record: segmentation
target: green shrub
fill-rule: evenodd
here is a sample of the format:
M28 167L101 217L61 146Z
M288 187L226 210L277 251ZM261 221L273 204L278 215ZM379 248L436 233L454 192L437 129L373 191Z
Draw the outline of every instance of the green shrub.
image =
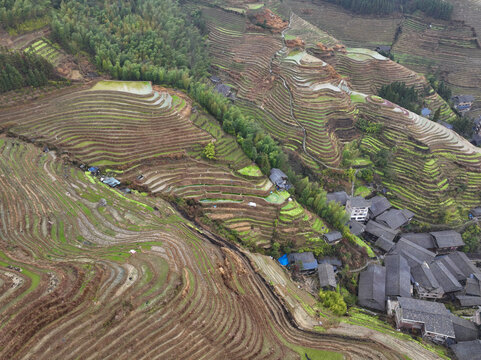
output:
M341 316L345 314L347 310L347 306L341 294L337 292L331 291L326 291L320 290L319 295L322 306L326 307L336 315Z

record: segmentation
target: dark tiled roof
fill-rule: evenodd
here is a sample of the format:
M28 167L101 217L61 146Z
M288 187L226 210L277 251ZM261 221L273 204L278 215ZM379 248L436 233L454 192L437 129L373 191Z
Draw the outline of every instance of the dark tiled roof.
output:
M391 208L391 205L389 201L383 196L376 196L371 199L371 206L369 210L372 216L375 217L379 215L390 208Z
M324 257L319 259L319 264L327 263L332 265L335 266L342 266L342 263L340 259L332 257Z
M445 231L432 232L430 233L435 239L435 243L438 249L439 248L443 248L463 246L465 245L460 234L458 232L451 230L447 230Z
M401 210L395 209L391 209L378 216L375 221L385 225L392 229L397 229L410 221L414 215L414 213L410 211L405 209Z
M411 268L411 274L415 282L424 288L428 290L433 290L439 288L440 286L428 264L425 261L421 264Z
M333 201L340 203L342 205L346 205L346 203L349 197L345 191L341 191L337 192L329 193L327 195L327 200L328 202Z
M459 304L463 307L466 307L481 306L481 297L476 296L460 295L456 295L456 299L461 303Z
M430 266L433 273L438 282L446 293L451 292L462 290L462 286L450 271L445 267L443 263L438 261L434 261Z
M288 183L288 179L286 174L279 169L275 168L271 168L269 179L272 181L271 182L278 186L282 188L287 188L291 186Z
M288 259L290 264L297 264L300 266L300 270L312 270L317 268L317 262L312 252L306 252L302 253L292 253L288 255Z
M466 279L466 277L463 273L459 268L452 260L448 255L443 255L445 256L437 257L436 260L442 262L451 273L455 276L458 281Z
M451 314L451 317L453 324L456 337L456 341L460 342L461 341L467 341L476 340L478 337L478 329L476 325L471 321L459 317Z
M334 231L324 234L325 239L330 243L336 242L337 241L341 239L342 239L342 234L338 231Z
M465 291L467 295L476 296L481 296L481 285L478 279L476 278L467 278L466 280Z
M456 104L466 102L474 102L475 98L471 95L457 95L452 97L452 101Z
M386 296L396 296L409 297L411 296L410 289L411 284L410 279L410 268L406 260L403 256L399 255L389 255L384 258L386 270Z
M401 297L398 299L402 312L402 319L424 323L424 327L426 331L442 335L453 338L455 338L454 330L450 314L443 304L439 303L422 300Z
M452 345L451 348L455 354L458 360L481 360L481 340L474 340L472 341L462 342Z
M380 237L379 237L375 243L375 245L386 252L388 252L394 247L395 243L384 238L386 237L382 236Z
M473 216L478 217L480 217L481 215L481 207L475 207L477 208L473 208L470 212Z
M371 202L360 196L355 196L357 197L350 197L347 202L353 207L359 208L368 207L370 206Z
M360 273L358 301L361 306L381 311L385 311L385 289L386 269L378 265L370 264L367 269Z
M432 235L428 233L407 233L400 235L404 238L426 249L433 249L435 248L434 239Z
M415 266L425 261L425 262L430 263L434 259L435 255L434 253L413 243L406 239L401 238L397 243L393 251L400 252L404 254L408 254L411 256L406 256L406 260L407 259L410 266ZM418 261L414 261L413 259L414 258Z
M390 241L394 240L394 239L399 231L391 229L383 225L372 220L370 220L366 225L365 231L370 234L375 236L378 237L384 236L385 239Z
M365 226L361 223L354 220L351 220L348 222L348 226L352 234L357 235L361 235L365 230Z
M321 288L323 287L330 286L334 288L335 288L337 284L334 272L333 266L329 264L325 263L318 265L318 274Z
M469 277L470 274L474 274L478 272L478 270L469 259L466 255L467 254L457 251L456 252L450 253L448 256L461 271L465 277Z

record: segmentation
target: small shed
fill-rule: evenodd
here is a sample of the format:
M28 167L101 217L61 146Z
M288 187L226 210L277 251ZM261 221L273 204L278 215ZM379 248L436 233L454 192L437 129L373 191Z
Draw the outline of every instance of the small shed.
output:
M326 263L332 265L335 272L337 269L337 268L342 266L342 262L340 259L333 257L322 257L324 258L320 258L318 262L320 264Z
M119 185L120 183L121 182L112 177L108 177L104 179L103 178L102 182L110 186L111 187L115 187Z
M332 265L327 263L323 263L318 265L318 274L320 282L320 287L323 289L328 290L332 290L336 288L337 284L333 267Z
M275 168L272 168L270 174L269 178L271 181L278 189L283 190L288 190L291 186L291 184L289 184L287 175L279 169Z
M298 265L300 270L303 271L307 271L316 270L318 265L317 261L314 256L312 252L305 252L301 253L292 253L288 255L289 264L292 265Z
M323 235L324 237L324 238L329 245L333 245L338 243L342 238L342 234L338 231L333 231Z
M470 210L469 214L469 218L471 219L475 218L476 219L481 219L481 206L477 207L476 207Z
M455 295L455 296L458 301L460 306L463 307L474 307L481 306L481 297L476 296L462 295Z
M439 231L430 233L434 238L436 247L438 251L449 251L456 250L458 247L466 245L465 244L462 239L461 234L453 230L446 230L444 231Z
M424 117L429 117L431 114L432 113L430 109L425 107L425 109L424 107L421 111L421 115Z
M358 236L365 232L365 228L364 224L354 220L350 220L347 224L351 233L354 235Z

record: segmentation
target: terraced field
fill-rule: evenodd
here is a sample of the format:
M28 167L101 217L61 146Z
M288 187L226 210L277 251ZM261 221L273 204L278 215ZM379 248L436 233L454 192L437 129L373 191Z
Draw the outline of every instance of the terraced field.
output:
M218 67L219 74L238 89L238 105L253 116L277 139L287 148L301 154L304 164L315 171L321 171L325 165L336 167L340 163L343 144L361 136L354 126L359 116L384 123L383 135L377 137L367 136L361 140L361 148L374 155L381 149L390 150L394 155L386 174L379 172L396 206L411 208L422 221L458 221L471 206L479 202L478 190L481 185L478 180L481 168L479 151L453 132L441 126L395 106L368 96L376 93L380 86L395 81L402 81L421 90L428 85L424 77L368 49L346 48L338 40L309 23L296 14L291 14L289 26L281 35L289 39L302 39L306 50L283 46L272 55L270 62L265 55L257 57L249 56L247 44L240 48L235 39L242 38L243 45L248 43L246 18L232 13L206 9L208 23L211 30L212 53L216 59L225 65ZM441 107L442 119L449 121L454 115L444 100L433 92L426 100L427 105L434 109ZM238 64L235 59L261 59L261 61L241 60L242 70L227 64ZM277 41L279 35L263 32L262 38L270 37ZM245 87L245 80L248 76L250 87ZM416 174L416 169L424 169L422 174ZM280 13L286 9L275 8ZM273 49L263 53L272 53ZM254 86L256 78L258 86Z
M37 40L28 46L24 51L27 53L35 54L41 56L56 66L59 64L62 57L63 56L61 52L53 46L49 40L45 38L40 38L42 39Z
M0 137L0 215L2 220L0 228L0 306L1 310L0 357L5 359L100 358L193 358L218 359L272 358L294 359L309 353L310 359L341 359L343 354L350 359L381 358L401 358L387 348L375 342L343 336L319 335L298 330L275 296L253 271L248 261L235 250L213 244L163 200L133 195L125 196L91 178L80 170L65 163L51 152L47 154L34 146L15 139Z
M200 111L193 112L191 102L187 96L160 88L154 91L150 83L105 81L88 88L34 104L28 108L3 112L0 116L0 122L10 133L68 154L71 160L88 165L102 168L106 173L110 172L127 184L131 183L157 195L194 200L202 206L206 215L213 220L217 220L236 232L244 243L269 248L275 236L278 242L292 242L300 246L312 237L318 237L323 231L315 230L312 226L319 218L304 210L296 216L277 221L281 210L287 203L287 197L277 196L272 184L245 155L233 137L226 135L215 120ZM202 149L210 142L215 142L216 161L207 161L202 156ZM245 169L256 170L245 173Z

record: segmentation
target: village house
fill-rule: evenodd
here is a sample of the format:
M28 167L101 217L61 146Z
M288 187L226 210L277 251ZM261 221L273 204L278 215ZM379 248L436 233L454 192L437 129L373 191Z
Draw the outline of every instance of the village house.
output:
M381 249L385 252L388 253L395 245L395 243L385 238L384 235L382 235L376 240L375 245L375 246Z
M415 214L407 209L397 210L399 209L392 209L387 211L376 217L376 222L384 225L392 229L397 229L407 224L411 221Z
M445 293L450 293L462 290L463 287L451 272L447 268L441 261L435 261L430 264L430 267L436 279L440 285L443 289Z
M347 224L351 233L354 235L358 236L365 232L365 228L364 224L361 223L354 220L350 220Z
M337 285L333 266L327 263L323 263L318 265L318 275L320 283L320 288L324 290L335 290Z
M347 200L346 205L346 211L350 216L350 220L361 221L365 221L368 217L368 213L370 205L370 201L367 200L360 196L352 197Z
M453 102L455 109L459 111L460 113L464 113L470 110L474 101L475 100L473 96L469 95L457 95L450 98Z
M386 307L385 280L386 282L386 269L380 265L374 264L370 264L365 270L360 273L359 281L358 302L361 306L372 309L384 312Z
M423 298L438 299L444 297L444 290L439 284L434 275L429 265L425 261L423 263L412 268L411 269L411 274L414 283L414 287L419 298Z
M386 283L385 290L386 296L391 297L411 297L412 292L411 289L410 272L410 268L405 258L399 254L394 255L390 255L386 256L384 260L385 264L386 272Z
M399 231L391 229L386 226L379 223L373 220L369 220L367 224L366 223L365 232L370 235L370 237L377 239L377 238L384 237L385 240L392 241L394 240Z
M338 243L339 243L342 238L342 234L338 231L333 231L323 235L324 238L326 242L330 245L334 245Z
M400 238L395 247L390 253L399 253L403 255L406 259L410 267L413 267L423 263L424 261L430 264L434 260L435 254L427 249L423 248L416 244L409 241L408 239Z
M445 253L449 252L454 251L458 248L465 245L462 239L461 234L455 231L451 230L444 231L439 231L429 233L434 237L434 241L436 248L436 253Z
M389 201L383 196L376 196L371 199L370 198L371 204L371 205L369 209L369 213L371 218L375 218L380 215L384 212L391 208L391 205Z
M419 246L434 252L434 250L436 246L434 242L434 238L431 234L427 233L405 233L400 236Z
M455 333L451 314L442 303L439 303L416 299L400 297L392 306L395 316L396 325L398 329L404 329L412 331L419 331L423 338L427 338L434 342L442 344L447 343L453 343L455 339Z
M292 253L288 255L288 259L289 265L294 266L292 265L298 266L299 270L302 271L309 271L316 270L318 265L317 261L314 256L312 252L305 252L301 253Z
M278 190L288 190L291 186L292 185L288 182L288 178L286 174L279 169L275 168L272 168L270 174L269 178L271 182L275 185Z
M451 346L451 348L455 355L457 360L479 360L481 352L481 340L474 340L472 341L460 342Z

